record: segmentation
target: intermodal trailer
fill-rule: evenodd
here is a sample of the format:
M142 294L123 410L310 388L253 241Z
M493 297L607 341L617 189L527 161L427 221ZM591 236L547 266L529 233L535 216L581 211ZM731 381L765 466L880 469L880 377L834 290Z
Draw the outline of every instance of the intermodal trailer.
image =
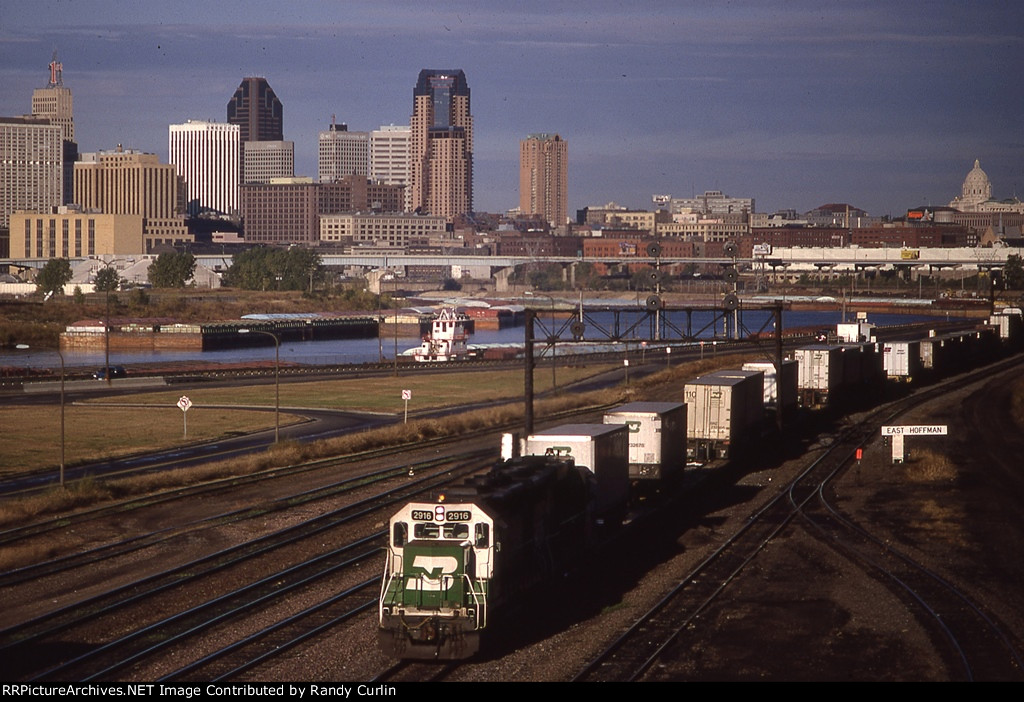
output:
M625 424L629 431L629 473L631 479L656 481L668 478L682 470L686 460L686 448L687 408L684 403L664 402L633 402L614 408L604 415L604 424Z
M595 513L605 524L622 518L629 500L630 481L629 472L629 432L625 424L568 424L538 432L527 437L524 456L553 456L573 459L576 465L587 468L596 477L597 493L595 504Z
M888 378L902 382L911 382L920 376L921 370L921 363L920 340L894 340L882 342L883 366Z
M841 397L844 385L844 365L843 348L837 345L815 344L798 348L794 352L794 357L798 363L798 393L800 405L811 408L827 406L833 403Z
M687 383L684 388L684 398L687 405L687 456L689 460L704 461L735 456L742 442L753 434L764 418L763 395L763 373L734 371L732 376L714 373L697 378Z
M764 375L764 390L763 395L765 408L775 408L781 405L782 409L789 409L795 407L798 401L798 377L799 367L797 361L792 359L784 359L782 363L781 382L777 377L775 364L770 362L752 362L744 363L742 370L761 371Z

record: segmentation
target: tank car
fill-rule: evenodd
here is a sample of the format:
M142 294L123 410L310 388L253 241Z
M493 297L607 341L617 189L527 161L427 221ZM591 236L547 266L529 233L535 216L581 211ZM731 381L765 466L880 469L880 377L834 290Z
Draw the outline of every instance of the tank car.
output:
M379 602L379 642L383 651L397 658L453 660L475 655L489 630L533 589L571 569L580 562L592 540L594 475L565 457L527 456L499 463L487 473L448 490L433 500L406 504L391 518L386 560Z

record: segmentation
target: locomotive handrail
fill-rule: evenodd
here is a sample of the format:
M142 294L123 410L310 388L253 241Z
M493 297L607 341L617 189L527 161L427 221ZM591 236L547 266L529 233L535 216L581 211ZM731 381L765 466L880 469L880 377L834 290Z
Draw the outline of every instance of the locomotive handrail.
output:
M383 626L384 616L384 604L385 598L390 589L390 586L396 574L390 571L394 554L393 550L388 546L388 557L384 569L384 575L382 578L382 583L378 609L379 623Z
M487 612L487 599L482 591L477 591L474 585L474 581L465 571L462 576L469 586L468 589L475 604L478 615L476 619L475 630L486 628ZM481 579L481 588L485 585Z

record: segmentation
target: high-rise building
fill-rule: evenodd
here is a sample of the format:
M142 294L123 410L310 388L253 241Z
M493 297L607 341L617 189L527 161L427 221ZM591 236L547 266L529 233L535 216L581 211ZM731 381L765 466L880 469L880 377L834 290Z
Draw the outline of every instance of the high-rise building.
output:
M541 215L554 227L566 225L568 211L568 143L557 134L531 134L521 142L520 171L520 213L524 215Z
M294 176L294 141L250 141L242 145L243 151L242 183L266 183L275 178L289 178Z
M169 125L169 160L176 168L177 174L185 179L185 199L188 215L195 216L205 210L231 215L237 214L238 208L240 165L240 146L238 125L191 120L183 124Z
M470 106L470 92L463 70L433 70L425 69L420 72L414 92L414 103L411 121L410 158L410 203L413 210L445 217L450 220L457 215L471 211L473 206L472 188L473 127Z
M0 228L8 228L11 214L17 210L34 211L49 211L63 203L64 197L63 157L64 149L61 127L51 123L45 118L27 116L0 118Z
M369 144L370 138L368 132L349 132L346 124L337 124L332 120L330 128L319 133L318 180L325 183L337 181L347 176L357 175L367 177L369 170Z
M46 87L34 90L32 98L32 115L45 117L49 118L50 122L61 127L63 139L71 142L75 140L73 113L73 100L71 90L63 85L62 72L62 64L58 61L56 52L54 52L52 61L49 65L50 78Z
M318 221L322 215L369 210L395 212L401 208L402 187L375 183L362 176L349 175L332 182L315 182L310 178L278 178L267 184L247 184L241 187L241 206L244 224L244 237L247 242L286 244L315 244L320 238Z
M239 126L240 140L243 144L250 141L283 141L283 106L265 78L261 77L245 77L227 105L227 123Z
M77 159L78 152L75 137L73 114L73 100L71 90L63 85L62 64L58 60L56 50L49 65L49 80L47 86L33 91L31 107L31 115L44 118L61 128L63 142L63 203L70 202L73 189L73 164Z
M410 174L410 163L409 154L411 131L409 126L384 125L370 133L370 170L369 177L373 180L390 185L399 185L405 187L405 211L411 211L411 190L408 186Z
M160 163L157 155L131 150L124 150L119 145L116 150L82 154L79 161L74 164L74 202L87 211L109 214L134 214L143 216L142 234L143 244L141 252L149 253L161 246L173 246L192 241L184 220L184 183L173 165Z

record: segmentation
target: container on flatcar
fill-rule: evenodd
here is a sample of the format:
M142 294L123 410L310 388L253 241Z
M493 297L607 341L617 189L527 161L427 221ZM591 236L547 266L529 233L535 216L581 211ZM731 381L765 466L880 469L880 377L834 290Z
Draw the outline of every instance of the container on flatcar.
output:
M797 361L793 359L783 359L782 364L782 378L780 383L778 379L774 363L765 361L749 362L743 364L742 369L762 372L764 376L764 404L766 408L775 408L779 406L781 396L781 405L784 409L795 407L798 400L798 379L799 367Z
M748 438L764 420L763 389L763 373L751 371L731 371L729 375L718 372L699 377L687 383L684 388L684 396L687 406L687 459L702 461L735 456L743 440Z
M603 424L567 424L535 433L527 437L523 455L565 457L572 458L578 466L585 467L596 476L597 493L595 501L595 514L606 524L613 524L623 517L629 500L630 481L629 472L629 431L625 425Z
M684 403L664 402L632 402L613 409L604 414L604 424L625 424L629 429L629 475L632 480L662 480L670 478L682 470L686 460L686 446L687 408Z

